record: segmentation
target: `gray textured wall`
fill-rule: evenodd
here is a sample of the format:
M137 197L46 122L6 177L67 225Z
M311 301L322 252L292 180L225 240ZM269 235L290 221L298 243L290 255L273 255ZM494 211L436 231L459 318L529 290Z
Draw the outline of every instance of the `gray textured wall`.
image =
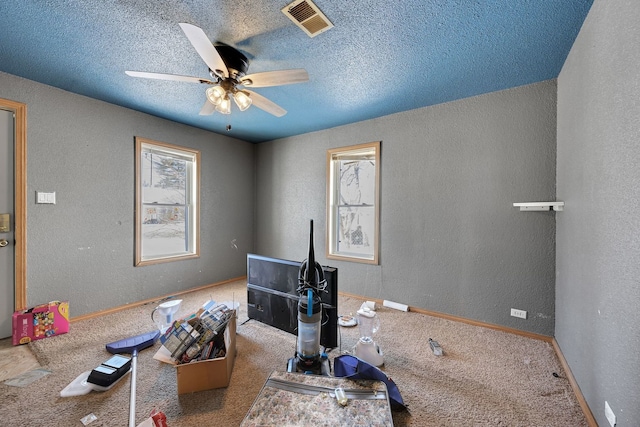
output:
M599 425L609 426L604 414L605 399L617 416L618 426L640 426L640 397L638 351L640 347L640 219L640 91L638 47L640 43L640 3L634 0L596 0L593 5L558 79L558 133L557 192L559 198L566 201L566 209L557 219L557 289L556 338Z
M319 261L339 268L340 289L347 292L395 301L435 311L547 335L554 332L555 212L521 212L511 206L513 202L555 200L556 81L552 80L327 130L261 144L257 146L256 253L301 261L307 255L308 219L315 219L315 250ZM349 262L327 261L325 257L326 149L382 140L380 265L374 266ZM528 320L510 317L510 307L529 311Z
M71 316L76 316L244 275L246 271L246 252L251 250L253 235L253 145L77 95L0 72L0 97L26 103L28 110L28 224L27 297L29 306L53 300L69 300ZM201 258L134 268L134 135L201 150ZM56 191L57 205L35 204L35 191ZM238 249L232 248L231 241L235 239Z

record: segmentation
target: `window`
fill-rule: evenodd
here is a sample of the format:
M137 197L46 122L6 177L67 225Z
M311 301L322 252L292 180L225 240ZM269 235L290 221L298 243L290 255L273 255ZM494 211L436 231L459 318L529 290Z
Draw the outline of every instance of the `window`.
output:
M196 257L199 257L199 183L200 155L198 151L136 137L136 243L135 266L143 265Z
M380 141L366 144L327 150L327 258L378 264L379 218Z

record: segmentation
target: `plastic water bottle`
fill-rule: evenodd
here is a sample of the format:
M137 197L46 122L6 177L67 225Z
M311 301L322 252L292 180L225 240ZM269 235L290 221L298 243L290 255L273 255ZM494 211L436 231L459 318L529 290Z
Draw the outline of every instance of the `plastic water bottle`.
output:
M434 355L439 356L441 356L443 353L442 349L438 342L429 338L429 343Z

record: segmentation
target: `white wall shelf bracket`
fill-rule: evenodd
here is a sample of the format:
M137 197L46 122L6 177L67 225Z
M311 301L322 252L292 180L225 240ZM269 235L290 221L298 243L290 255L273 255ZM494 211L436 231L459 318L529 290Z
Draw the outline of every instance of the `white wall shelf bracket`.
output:
M513 207L519 207L519 211L547 211L551 209L555 211L564 211L564 202L557 201L555 202L533 202L513 203Z

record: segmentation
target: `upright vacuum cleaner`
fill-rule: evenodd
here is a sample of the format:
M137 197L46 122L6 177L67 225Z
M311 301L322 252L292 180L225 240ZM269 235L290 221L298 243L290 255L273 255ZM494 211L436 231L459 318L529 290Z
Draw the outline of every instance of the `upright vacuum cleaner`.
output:
M299 295L298 310L298 327L297 346L295 356L288 361L287 372L301 372L307 374L330 375L330 365L327 354L321 350L320 342L321 328L323 316L323 307L319 293L325 291L326 283L322 267L315 260L313 240L313 219L310 223L310 237L308 258L301 263L298 276L298 286L297 291Z

